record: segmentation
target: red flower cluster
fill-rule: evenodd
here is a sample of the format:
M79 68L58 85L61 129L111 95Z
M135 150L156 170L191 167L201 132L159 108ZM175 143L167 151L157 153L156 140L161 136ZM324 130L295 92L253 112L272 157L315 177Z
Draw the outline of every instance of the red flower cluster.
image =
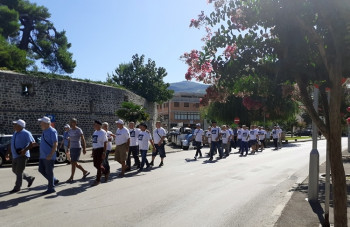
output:
M236 44L232 45L227 46L224 52L224 55L226 59L230 59L231 57L235 58L235 53L237 49L237 48Z
M244 97L242 103L248 110L258 110L263 107L263 104L261 102L254 100L250 97Z

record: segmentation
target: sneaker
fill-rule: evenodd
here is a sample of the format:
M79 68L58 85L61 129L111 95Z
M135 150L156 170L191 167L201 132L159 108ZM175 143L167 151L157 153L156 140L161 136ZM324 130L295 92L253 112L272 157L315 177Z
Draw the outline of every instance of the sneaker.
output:
M210 158L209 161L212 161L213 159L214 158Z
M197 156L196 157L195 155L194 160L197 160Z
M105 174L105 181L103 182L107 183L109 178L110 173L106 173L108 174Z
M159 165L159 167L162 167L164 165L162 161Z
M11 194L21 191L19 190L21 189L15 189L15 188L12 190L8 192Z
M35 177L32 177L28 182L28 188L31 187L35 179Z
M92 187L96 186L100 184L100 181L96 181L96 179L92 185L91 183L91 187Z
M150 163L150 166L153 166L154 164L154 162L152 160Z
M57 192L53 189L49 190L48 190L42 193L44 195L51 194Z
M60 180L56 179L55 178L54 185L56 185L60 182L58 181Z
M90 176L90 172L86 171L83 175L82 179L85 179L89 174Z
M135 163L134 163L133 167L136 167L140 164Z

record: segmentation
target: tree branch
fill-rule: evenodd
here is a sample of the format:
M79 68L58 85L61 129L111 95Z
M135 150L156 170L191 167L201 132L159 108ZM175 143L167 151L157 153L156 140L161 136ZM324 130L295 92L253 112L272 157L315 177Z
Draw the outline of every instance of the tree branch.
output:
M315 121L316 124L318 128L324 136L328 139L329 139L329 131L328 131L326 126L322 120L320 118L313 106L313 103L307 91L307 86L305 82L301 77L301 75L300 75L296 77L296 81L298 85L300 92L300 94L302 101L304 104L308 113L313 121Z
M304 32L309 35L310 40L314 41L318 49L321 56L321 58L329 74L330 70L330 69L327 57L327 53L326 53L324 41L322 39L317 33L313 27L308 27L300 17L296 16L296 20Z

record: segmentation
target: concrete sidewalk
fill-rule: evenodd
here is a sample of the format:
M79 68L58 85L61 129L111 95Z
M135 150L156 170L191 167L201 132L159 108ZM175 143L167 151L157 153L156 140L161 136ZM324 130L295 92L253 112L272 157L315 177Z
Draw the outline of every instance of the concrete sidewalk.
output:
M275 225L277 227L283 227L306 226L320 226L324 223L325 191L325 178L321 175L325 174L325 163L320 164L319 202L315 203L309 203L307 200L308 194L308 178L303 182L295 188L291 189L291 191L294 191L292 196L290 200L285 207L280 217ZM348 207L350 206L350 176L349 178L350 170L350 155L347 151L343 151L343 161L345 172L347 176L348 202ZM329 220L332 226L334 222L333 212L332 189L331 185L331 195L330 199ZM348 208L348 218L348 223L350 223L350 209Z

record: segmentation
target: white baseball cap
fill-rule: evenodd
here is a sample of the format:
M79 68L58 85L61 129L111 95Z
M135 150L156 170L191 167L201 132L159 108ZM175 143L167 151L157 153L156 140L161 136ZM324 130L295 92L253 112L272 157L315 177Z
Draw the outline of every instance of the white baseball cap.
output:
M124 121L120 119L119 120L115 122L115 123L124 125Z
M16 121L13 121L13 124L16 124L22 127L23 128L25 128L26 124L26 122L24 120L20 119Z
M199 123L197 123L196 126L201 126L201 124Z
M66 128L70 128L70 126L71 125L67 124L63 127Z
M42 118L38 119L38 121L50 124L51 122L50 118L49 118L45 116Z

